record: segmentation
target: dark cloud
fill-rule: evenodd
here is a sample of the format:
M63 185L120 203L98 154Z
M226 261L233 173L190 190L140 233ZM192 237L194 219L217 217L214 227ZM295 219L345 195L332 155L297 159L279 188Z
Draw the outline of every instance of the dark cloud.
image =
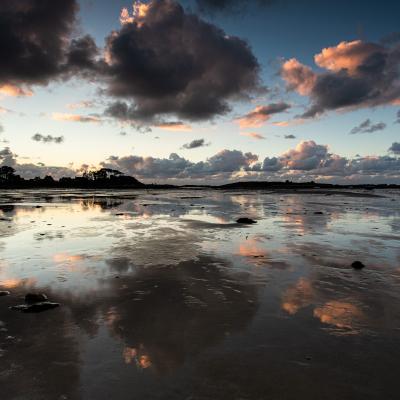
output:
M400 155L400 143L398 142L394 142L388 150L388 151L393 153L397 155Z
M396 117L397 115L397 118L395 122L396 123L400 123L400 110L398 111Z
M252 169L272 173L275 177L280 179L289 178L296 180L308 180L312 179L333 180L337 182L340 180L344 183L353 182L371 182L375 181L384 182L400 182L400 158L396 157L382 156L374 156L358 157L354 159L348 159L339 155L330 153L327 146L317 144L313 141L306 141L298 144L295 148L290 150L278 157L271 158L267 157L262 164Z
M300 95L309 96L311 103L309 109L299 117L306 118L314 117L330 110L350 110L358 108L378 106L397 103L400 97L400 69L400 45L386 47L380 44L364 42L358 40L351 42L341 42L336 46L324 49L314 57L316 64L326 71L318 74L294 59L288 60L282 65L281 76L286 81L288 89L297 91Z
M384 181L385 176L391 176L389 175L400 177L399 170L400 172L400 158L396 157L384 156L371 156L358 159L350 160L348 163L346 170L346 174L361 174L373 176L376 175L381 175Z
M39 142L48 143L54 143L59 144L63 142L65 137L61 136L43 135L39 133L36 133L36 134L32 136L32 140Z
M350 131L350 134L367 133L373 133L377 131L383 130L386 128L386 124L382 122L377 123L373 124L370 119L367 119L361 123Z
M84 74L86 78L90 78L91 71L97 70L99 66L97 58L99 52L94 40L91 36L87 35L83 37L71 40L70 46L67 53L67 62L64 68Z
M400 42L400 32L393 32L385 36L381 39L381 43L385 45L391 45L396 44Z
M263 6L270 5L276 2L276 0L254 0L250 2L246 0L196 0L197 5L200 11L205 12L234 12L241 11L249 7L249 2L253 7L254 5Z
M151 157L129 156L124 157L112 156L105 162L101 163L103 167L117 169L125 173L145 179L212 179L216 177L223 178L229 178L232 173L247 169L258 160L257 156L251 153L246 153L236 150L223 150L204 161L194 163L173 152L168 158L163 159Z
M70 72L78 73L85 67L89 66L89 60L93 58L97 50L93 41L90 37L78 38L71 41L76 24L76 19L78 8L77 0L1 0L0 5L0 53L1 57L0 70L0 85L12 85L18 88L22 85L46 84L51 80Z
M109 95L124 98L130 103L118 102L110 106L107 111L110 115L135 121L154 121L163 116L171 115L188 120L201 120L224 114L230 110L229 102L247 97L251 93L259 89L259 65L247 42L237 37L228 35L214 25L201 20L197 15L187 13L175 0L154 0L149 2L145 11L131 17L125 16L124 23L121 29L112 33L106 40L105 67L103 71L106 77Z
M294 139L297 137L295 135L291 134L287 135L284 135L284 138L287 139Z
M273 158L267 157L266 157L263 162L262 165L262 171L278 171L282 169L283 167L283 165L280 160L276 157L271 157Z
M189 143L184 144L182 147L184 149L193 149L206 146L210 145L206 143L204 139L196 139L198 140L194 140Z
M15 156L12 152L9 147L5 147L4 149L0 150L0 166L8 166L13 167L16 165L16 161Z

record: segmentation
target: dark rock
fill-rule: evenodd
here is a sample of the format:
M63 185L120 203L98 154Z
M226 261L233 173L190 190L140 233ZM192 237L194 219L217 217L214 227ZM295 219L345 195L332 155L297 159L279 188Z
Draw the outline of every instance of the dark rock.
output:
M315 215L323 215L323 212L319 211L314 212Z
M45 294L41 293L28 293L25 297L25 302L29 304L44 302L48 300L48 298Z
M244 218L239 218L236 222L240 224L254 224L258 222L249 218L243 217Z
M355 261L351 264L352 268L359 270L365 268L365 266L362 262L358 261Z
M11 295L10 294L10 292L8 291L0 291L0 297L5 296Z
M31 304L24 304L10 307L10 309L20 311L24 313L37 313L56 308L60 306L60 305L61 304L48 301L42 301L44 302L39 302Z

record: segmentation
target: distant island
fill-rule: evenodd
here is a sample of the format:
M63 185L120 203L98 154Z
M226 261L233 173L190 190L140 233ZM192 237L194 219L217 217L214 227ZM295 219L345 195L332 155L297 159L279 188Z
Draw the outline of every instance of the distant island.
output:
M30 179L25 179L16 173L15 169L9 166L0 166L0 189L34 189L55 188L96 189L179 189L199 189L204 188L230 190L254 190L277 189L338 189L342 188L347 189L362 189L366 190L379 189L400 189L400 185L392 184L359 184L345 185L310 182L274 181L242 181L220 185L180 185L158 184L146 184L131 176L126 175L117 170L106 168L102 168L97 170L86 172L81 176L72 177L63 177L58 180L49 175L43 178L37 177Z

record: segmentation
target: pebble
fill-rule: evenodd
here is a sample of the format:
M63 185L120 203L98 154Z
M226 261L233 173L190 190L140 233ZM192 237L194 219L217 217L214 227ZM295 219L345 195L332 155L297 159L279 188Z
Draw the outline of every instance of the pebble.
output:
M239 218L236 222L240 224L253 224L257 223L256 221L249 218L243 217L241 218Z
M365 268L365 266L362 262L358 261L355 261L351 264L352 268L360 270L361 269Z

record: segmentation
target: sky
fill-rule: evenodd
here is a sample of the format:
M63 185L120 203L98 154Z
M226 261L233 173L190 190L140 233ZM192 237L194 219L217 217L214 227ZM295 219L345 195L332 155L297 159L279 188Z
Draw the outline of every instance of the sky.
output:
M220 183L235 180L283 180L343 183L400 183L400 3L396 1L366 1L268 0L152 0L132 3L122 0L1 0L0 8L0 165L9 165L26 178L49 175L55 177L80 175L83 171L103 167L114 168L147 182L196 183Z

